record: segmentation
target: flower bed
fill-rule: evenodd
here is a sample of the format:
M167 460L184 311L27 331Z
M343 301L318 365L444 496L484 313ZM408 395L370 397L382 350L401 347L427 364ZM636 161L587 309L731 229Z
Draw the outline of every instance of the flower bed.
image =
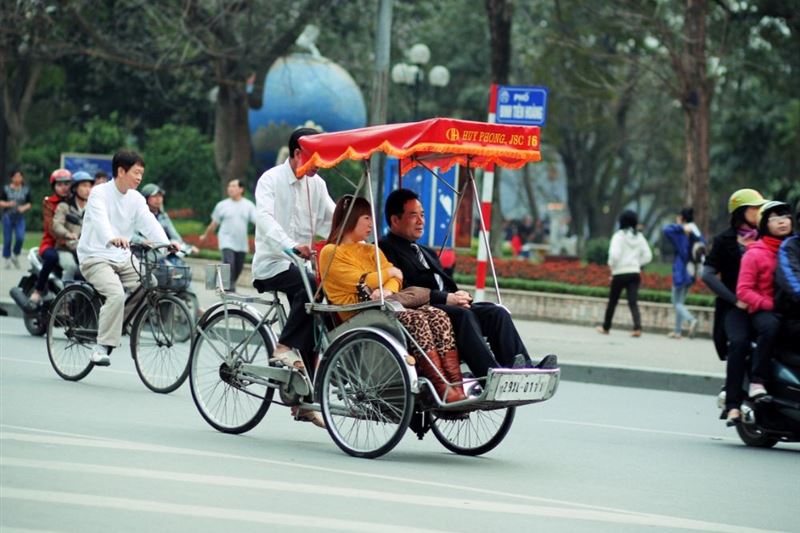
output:
M584 264L578 260L567 261L563 260L534 263L527 261L503 259L495 259L495 269L499 278L513 278L561 283L578 286L601 287L608 287L610 274L608 267L591 263ZM647 272L642 272L642 288L663 291L671 291L671 277ZM455 267L458 273L471 276L475 275L477 268L477 261L476 257L459 255ZM703 283L694 283L689 292L697 294L711 294ZM487 272L487 277L491 276L490 268Z

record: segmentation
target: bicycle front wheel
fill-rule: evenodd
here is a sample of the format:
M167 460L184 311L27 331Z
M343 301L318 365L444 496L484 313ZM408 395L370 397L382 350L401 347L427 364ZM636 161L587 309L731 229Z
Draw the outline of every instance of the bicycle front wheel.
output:
M248 431L257 425L264 417L272 400L274 389L262 383L257 383L243 379L237 375L237 366L243 363L268 365L273 346L264 328L258 328L258 321L250 315L239 309L229 309L226 316L221 312L213 314L199 325L192 351L190 366L190 386L193 399L203 418L213 427L221 432L239 434Z
M99 308L92 291L80 285L72 285L67 287L57 295L50 308L50 314L47 324L47 345L49 360L56 373L65 380L76 381L83 379L93 368L90 358L92 349L96 341L99 312Z
M188 374L188 365L191 353L193 322L190 312L185 303L175 296L166 294L159 297L152 306L146 306L135 319L131 333L131 350L137 372L143 383L151 390L158 393L169 393L177 389L185 380Z
M482 411L478 410L470 412L462 418L446 418L437 416L435 412L431 412L431 430L439 442L449 450L457 454L473 456L481 455L494 449L506 436L513 422L516 410L514 406L502 409Z

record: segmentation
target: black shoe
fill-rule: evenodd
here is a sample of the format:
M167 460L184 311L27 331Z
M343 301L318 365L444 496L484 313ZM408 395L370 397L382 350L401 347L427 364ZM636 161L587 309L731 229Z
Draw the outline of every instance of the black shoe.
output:
M549 354L544 357L538 364L536 364L534 368L541 369L554 369L558 368L558 361L557 356L553 354Z
M524 354L519 354L514 357L511 368L516 369L532 368L533 366L532 362L528 356Z

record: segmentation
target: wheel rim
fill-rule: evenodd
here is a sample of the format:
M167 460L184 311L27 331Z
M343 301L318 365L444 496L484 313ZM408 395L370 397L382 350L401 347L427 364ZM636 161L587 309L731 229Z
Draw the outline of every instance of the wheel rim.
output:
M396 444L408 423L408 414L411 410L411 397L407 376L399 359L383 344L374 339L357 339L346 343L336 351L326 368L322 391L323 414L334 439L349 452L359 454L384 453Z
M89 296L81 290L63 291L61 297L55 302L50 311L50 317L48 322L47 341L50 359L55 369L62 377L71 378L81 377L91 366L90 358L92 347L96 341L98 318L96 310Z
M157 300L153 307L146 310L134 333L136 365L141 378L153 390L169 390L180 384L185 378L191 351L191 333L193 322L187 309L177 301L167 298Z
M478 410L464 413L464 418L442 418L432 413L432 429L438 440L447 447L456 453L475 454L484 453L494 448L505 436L513 420L514 408L487 410Z
M207 322L204 328L205 335L198 335L195 341L191 363L191 381L192 391L198 407L209 422L221 429L234 429L246 426L255 418L260 415L265 403L270 401L274 390L262 384L244 382L236 378L236 374L223 357L229 353L224 315L220 314ZM228 317L228 327L232 346L238 346L239 364L243 362L268 365L269 351L260 332L255 332L248 343L242 342L255 331L255 324L242 316L230 313Z

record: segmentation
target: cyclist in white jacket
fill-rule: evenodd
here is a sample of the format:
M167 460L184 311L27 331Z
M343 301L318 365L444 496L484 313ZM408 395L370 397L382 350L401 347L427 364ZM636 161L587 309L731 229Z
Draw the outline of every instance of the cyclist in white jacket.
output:
M603 324L597 327L597 331L603 334L609 333L616 306L624 288L629 306L633 319L633 326L632 337L641 337L641 322L638 304L638 292L641 281L640 268L652 260L652 253L647 241L638 229L638 218L636 213L630 210L625 210L619 217L619 230L614 233L610 242L608 256L608 263L611 273L610 293Z

